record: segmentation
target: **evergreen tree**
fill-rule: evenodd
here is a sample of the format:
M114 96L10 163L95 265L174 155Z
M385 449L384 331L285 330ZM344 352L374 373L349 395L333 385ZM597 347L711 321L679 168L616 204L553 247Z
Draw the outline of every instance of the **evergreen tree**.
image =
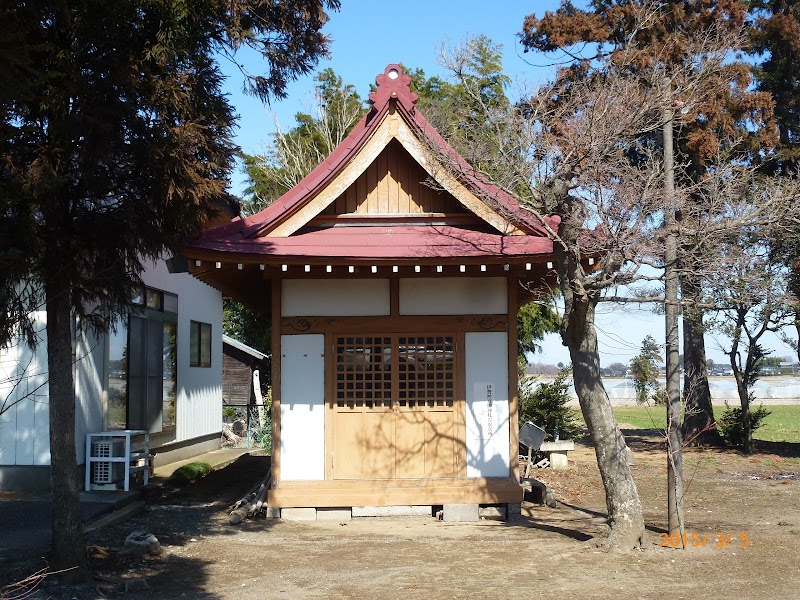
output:
M87 567L76 478L75 403L72 357L72 323L103 332L115 316L126 311L145 264L177 249L227 197L225 189L235 149L231 136L236 118L221 87L220 58L246 45L263 55L265 73L246 75L245 90L262 99L284 95L287 82L312 68L326 51L328 40L320 31L327 19L324 9L338 9L338 0L296 0L278 3L270 0L199 0L188 3L171 0L77 0L55 4L36 0L4 3L0 17L0 255L0 296L4 304L0 345L32 329L28 312L32 302L44 301L47 314L51 465L53 494L53 567L72 580L86 579Z
M756 0L750 3L753 19L749 32L752 51L759 62L753 67L758 89L771 94L775 102L775 114L779 135L779 143L775 152L767 156L763 166L763 171L779 173L788 177L797 177L800 166L800 62L796 59L800 53L800 3L796 0ZM775 257L783 261L790 268L789 289L796 298L800 298L800 273L796 267L800 252L800 245L796 241L797 235L787 236L773 241ZM795 311L794 326L796 334L800 334L800 311ZM800 346L795 339L787 340L795 349L796 356L800 357Z
M667 404L663 389L658 382L659 372L658 364L663 364L662 350L652 337L648 335L643 339L640 353L630 361L630 367L632 378L636 389L637 403L643 404L652 401L657 404Z

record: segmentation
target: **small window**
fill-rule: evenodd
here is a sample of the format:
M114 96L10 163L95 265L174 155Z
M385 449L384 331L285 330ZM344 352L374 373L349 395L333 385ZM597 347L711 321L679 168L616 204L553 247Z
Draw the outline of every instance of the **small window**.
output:
M163 312L177 314L178 312L178 296L174 294L163 292Z
M151 309L161 311L163 307L163 293L159 291L150 288L146 288L146 306Z
M190 323L190 367L211 367L211 324L192 321Z

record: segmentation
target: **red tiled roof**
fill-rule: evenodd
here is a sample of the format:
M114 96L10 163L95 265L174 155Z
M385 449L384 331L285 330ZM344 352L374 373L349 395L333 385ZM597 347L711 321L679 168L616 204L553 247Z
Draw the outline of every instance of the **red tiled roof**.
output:
M232 237L200 240L192 244L192 249L230 253L252 256L270 256L287 260L293 258L372 259L376 261L447 258L485 258L498 257L522 259L552 252L552 240L538 236L508 236L447 226L422 225L408 226L335 227L294 234L287 237L260 237L254 238Z
M544 226L529 212L521 208L513 197L490 182L470 167L414 107L418 96L410 89L411 78L397 65L390 65L376 78L377 88L369 97L372 107L341 144L302 181L261 212L244 219L237 218L225 225L209 229L185 247L186 255L196 252L215 252L261 256L389 260L436 258L454 258L525 257L552 253L552 243ZM457 178L480 199L527 235L502 235L449 226L424 225L359 227L355 226L329 228L305 233L297 232L287 237L270 237L269 232L294 214L320 193L357 154L368 140L392 105L411 128L437 146L456 166ZM558 217L550 217L546 219L546 226L556 231L560 221Z

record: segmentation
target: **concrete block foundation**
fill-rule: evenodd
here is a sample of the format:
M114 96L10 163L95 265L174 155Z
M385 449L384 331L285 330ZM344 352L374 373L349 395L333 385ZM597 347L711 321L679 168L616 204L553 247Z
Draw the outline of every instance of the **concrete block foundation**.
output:
M448 522L478 522L480 517L478 504L445 504L443 507L443 521Z
M315 521L317 518L317 510L314 508L282 508L280 511L280 519L292 521Z
M356 506L352 507L352 518L365 517L428 517L432 516L432 507L429 505L421 505L417 506Z
M316 519L319 521L331 521L335 522L350 521L352 518L352 512L350 508L318 508L316 511Z

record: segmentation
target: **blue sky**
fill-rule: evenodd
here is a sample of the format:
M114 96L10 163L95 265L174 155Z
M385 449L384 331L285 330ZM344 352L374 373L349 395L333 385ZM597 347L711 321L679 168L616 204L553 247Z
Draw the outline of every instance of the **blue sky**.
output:
M422 68L428 75L447 74L437 63L437 51L442 44L454 45L466 38L483 34L504 46L504 70L514 79L542 80L548 77L550 69L533 65L546 65L548 60L529 54L524 54L517 38L525 16L533 11L557 9L558 0L530 1L499 0L495 2L438 0L410 0L397 4L360 0L342 0L342 10L333 13L324 30L332 40L330 58L320 61L318 69L332 68L347 83L353 84L362 96L366 97L369 87L389 63L402 63L409 67ZM235 66L223 60L223 68L228 76L226 88L239 116L239 128L236 141L245 152L258 153L265 147L274 131L273 113L285 130L293 125L295 112L308 111L312 103L313 75L304 76L289 86L287 98L265 106L258 99L241 94L241 76ZM251 70L257 70L260 59L252 53L241 53L236 57ZM232 191L239 194L242 189L242 177L238 173L233 182Z
M317 70L331 68L347 83L353 84L362 96L366 97L369 87L389 63L402 63L410 67L421 68L429 75L447 75L437 61L437 52L442 45L455 45L469 37L484 35L503 46L503 68L513 81L533 83L546 80L552 72L554 58L523 52L518 37L525 15L533 13L540 15L559 6L559 0L538 0L530 1L498 0L491 2L472 0L410 0L400 3L384 3L362 0L342 0L342 9L332 15L324 30L332 39L330 59L321 60ZM275 130L273 114L284 129L293 127L295 112L309 112L312 104L313 74L303 77L289 86L287 98L264 106L258 99L241 94L241 77L234 65L222 61L227 75L226 89L240 119L236 142L247 153L261 153ZM623 307L608 305L600 307L597 323L602 365L606 366L614 362L627 362L637 353L645 336L649 334L662 344L664 339L663 317L652 314L648 308L638 309L630 304ZM554 334L545 340L543 353L533 359L549 363L569 362L569 354ZM766 344L774 349L776 356L792 356L792 351L772 335ZM242 53L236 57L252 71L258 71L258 56ZM708 356L719 363L727 361L710 338L707 342ZM244 188L242 173L235 173L230 191L238 195Z

